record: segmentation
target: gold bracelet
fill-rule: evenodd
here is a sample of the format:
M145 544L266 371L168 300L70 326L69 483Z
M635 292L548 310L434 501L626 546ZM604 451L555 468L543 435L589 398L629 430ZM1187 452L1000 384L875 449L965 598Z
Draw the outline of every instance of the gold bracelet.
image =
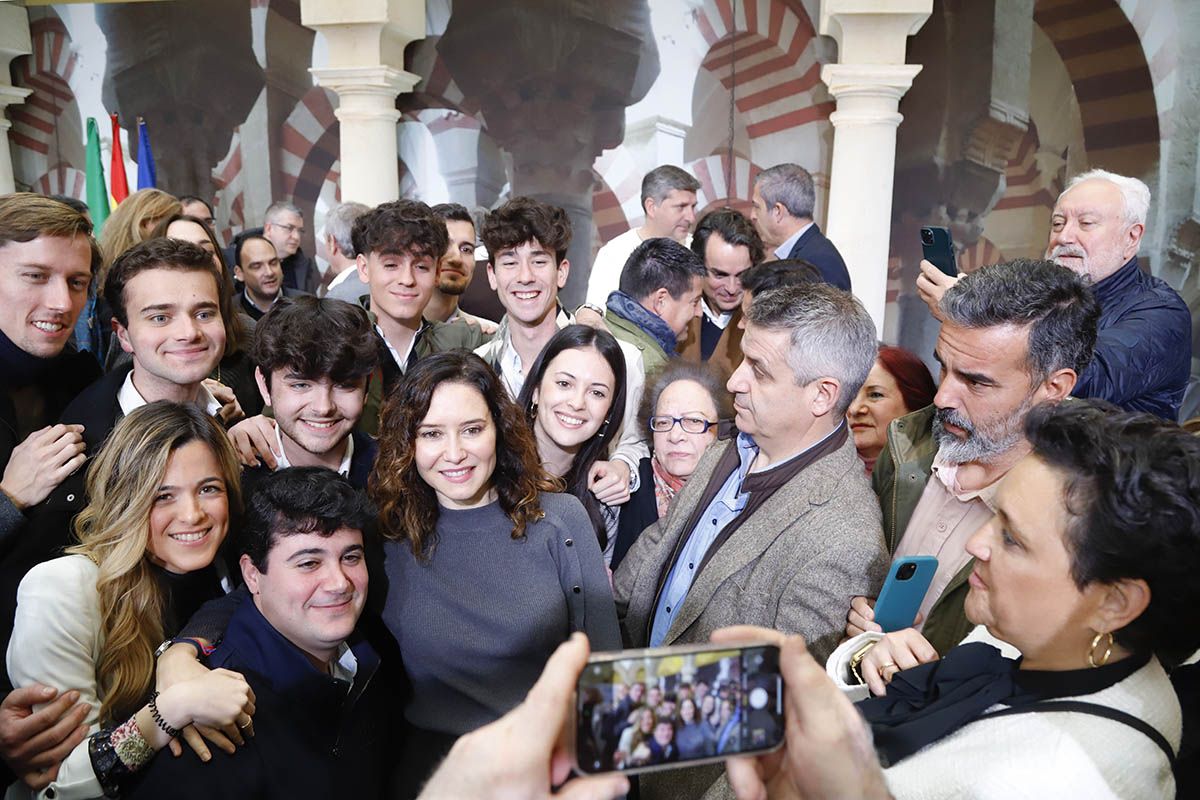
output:
M870 640L864 644L851 655L850 662L850 668L853 675L859 684L866 684L860 673L860 664L870 650L877 644L878 640Z

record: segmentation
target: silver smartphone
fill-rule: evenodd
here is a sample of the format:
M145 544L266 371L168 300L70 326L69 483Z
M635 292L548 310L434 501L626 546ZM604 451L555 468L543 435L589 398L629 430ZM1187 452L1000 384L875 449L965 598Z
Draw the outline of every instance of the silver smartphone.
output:
M705 645L628 650L593 654L577 683L575 709L575 753L578 772L591 774L613 771L637 773L719 761L734 755L769 752L782 744L784 736L784 685L779 669L779 649L772 645L756 643L739 646Z

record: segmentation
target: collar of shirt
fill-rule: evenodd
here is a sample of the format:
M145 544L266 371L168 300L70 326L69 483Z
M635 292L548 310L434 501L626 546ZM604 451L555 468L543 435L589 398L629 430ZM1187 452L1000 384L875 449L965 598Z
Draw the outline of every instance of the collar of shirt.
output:
M352 686L357 675L358 663L353 651L347 643L343 642L339 647L337 657L331 664L331 673L333 678L344 681Z
M148 404L146 400L142 397L134 385L132 379L133 369L128 374L117 395L117 401L123 415L127 415L136 409ZM196 404L203 407L208 414L215 417L220 411L222 404L216 399L205 385L201 384Z
M512 344L510 322L509 318L506 313L500 322L495 336L500 343L500 349L496 357L500 370L500 377L514 399L519 395L524 383L524 366L516 349ZM572 315L559 305L555 321L556 326L559 330L575 322Z
M348 435L346 439L346 452L337 470L338 474L345 478L349 476L354 449L354 442L353 435ZM280 428L277 422L275 426L275 440L277 445L276 454L276 471L291 467L283 447Z
M267 307L263 308L256 303L255 303L248 290L243 292L243 296L246 302L264 314L272 309L277 304L284 294L282 286L275 297Z
M716 313L708 306L706 298L702 298L701 303L702 312L705 318L717 327L724 330L730 322L733 312Z
M939 448L932 465L932 472L937 478L956 499L962 502L968 502L977 498L983 501L988 508L995 512L995 497L998 487L999 480L973 491L964 491L958 483L957 476L959 465L947 462L943 457Z
M398 350L392 345L378 324L375 325L375 329L385 344L402 374L406 372L407 364L417 340L426 326L426 322L423 318L418 329L411 338L408 346L402 357Z
M739 470L743 480L750 471L749 467L757 456L759 452L759 447L751 435L739 432L735 440L738 448L740 463ZM838 425L821 439L811 445L781 461L773 464L765 470L760 470L757 472L768 472L776 470L824 443L836 434L846 423L844 418Z
M797 231L777 248L774 252L778 259L787 259L792 249L799 240L814 223L811 221Z

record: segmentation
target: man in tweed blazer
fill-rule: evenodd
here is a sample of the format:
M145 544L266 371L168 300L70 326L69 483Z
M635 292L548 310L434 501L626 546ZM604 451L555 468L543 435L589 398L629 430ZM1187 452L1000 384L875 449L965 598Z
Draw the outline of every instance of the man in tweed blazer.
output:
M625 642L630 648L707 642L713 629L739 624L758 625L804 635L817 659L826 658L843 634L846 603L862 588L879 589L890 561L883 539L879 508L846 427L845 411L873 364L877 348L873 323L859 302L845 292L821 283L766 291L753 299L743 339L744 360L729 380L740 432L734 439L711 446L665 516L639 537L614 576L614 589ZM675 771L666 779L649 775L641 780L643 799L700 797L721 775L721 766Z

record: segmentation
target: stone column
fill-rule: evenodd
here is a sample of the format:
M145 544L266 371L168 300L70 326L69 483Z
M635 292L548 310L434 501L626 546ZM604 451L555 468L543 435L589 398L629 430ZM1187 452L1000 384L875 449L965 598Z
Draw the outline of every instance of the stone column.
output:
M27 10L23 6L12 4L0 4L0 195L15 191L14 175L8 134L11 124L3 111L7 106L21 104L33 90L10 85L10 63L14 58L32 53Z
M329 66L310 70L317 83L337 93L340 104L335 113L340 123L341 197L371 205L399 199L397 124L400 116L395 103L397 94L411 91L421 77L403 70L405 45L425 36L425 6L423 0L301 0L302 22L325 36L328 45Z
M873 318L878 332L883 331L897 127L902 119L897 105L921 67L904 63L907 37L918 31L932 11L932 0L821 0L820 33L838 40L840 63L824 65L821 76L838 105L830 120L834 128L827 231L846 261L855 292Z

